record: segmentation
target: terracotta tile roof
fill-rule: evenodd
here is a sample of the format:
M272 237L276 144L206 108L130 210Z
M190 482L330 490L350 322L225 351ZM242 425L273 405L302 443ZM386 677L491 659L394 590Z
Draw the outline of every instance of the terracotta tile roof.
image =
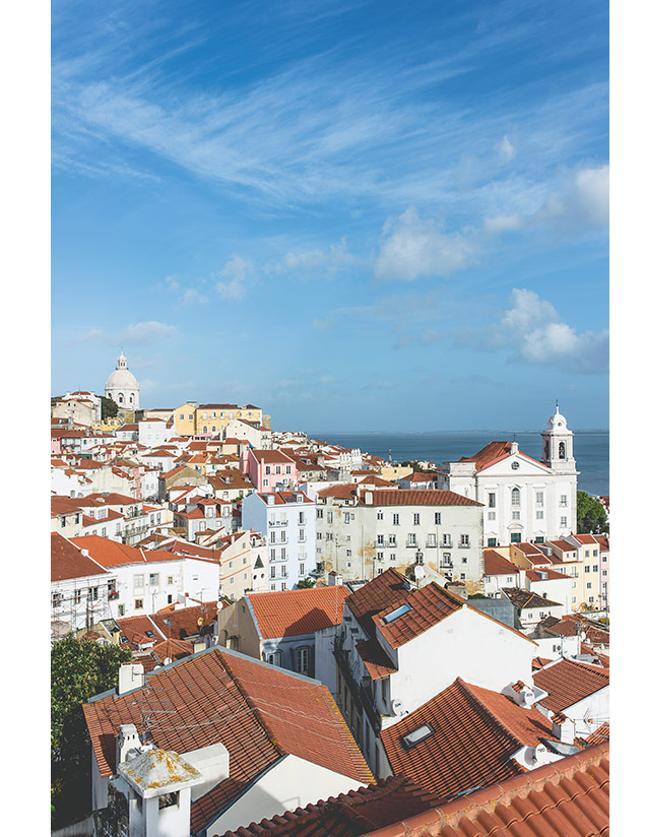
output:
M256 449L250 449L250 455L254 456L254 458L263 463L270 464L274 463L295 464L294 458L280 450L274 449L273 450L267 449L262 450Z
M462 598L444 589L433 581L421 588L411 591L406 600L409 610L391 621L386 621L387 617L397 608L386 607L372 618L380 633L393 648L397 648L418 636L464 606L465 602Z
M347 597L346 602L354 615L359 621L366 633L372 637L375 633L375 628L371 617L389 606L393 608L407 600L410 592L410 585L402 574L390 567L383 574L379 575L352 593Z
M516 608L521 610L526 609L546 609L561 606L561 604L550 600L541 596L536 593L516 588L501 588L503 593L507 595Z
M69 514L81 511L82 507L79 500L83 498L71 498L57 495L53 495L51 498L51 517L64 514Z
M286 590L274 592L250 593L246 596L252 606L258 629L263 639L267 639L308 634L342 623L343 615L343 602L349 594L348 588L341 585L295 590Z
M416 710L381 733L381 739L394 774L406 776L426 789L444 799L449 799L470 789L487 786L519 774L525 770L510 757L524 746L535 747L543 739L553 739L551 722L536 709L524 709L504 695L467 683L458 677L453 684ZM402 738L424 725L429 725L433 733L410 748L405 747Z
M225 833L224 837L284 837L288 835L303 835L307 837L358 837L403 818L410 817L440 803L436 797L413 783L405 777L393 776L377 783L291 811L278 816Z
M576 546L563 539L557 539L559 540L548 541L549 544L556 547L559 551L566 552L576 552L577 548Z
M51 535L51 581L62 581L70 579L106 574L105 568L100 566L89 557L83 555L79 548L58 533L54 531Z
M533 674L534 685L548 693L548 697L542 698L538 701L541 705L554 712L562 711L603 688L609 685L609 669L567 659L560 659L559 661Z
M601 547L601 551L609 552L609 535L605 534L596 535L596 539Z
M570 576L565 575L549 568L542 570L535 570L529 569L525 570L526 577L532 582L537 582L547 580L569 580Z
M522 552L528 557L537 555L541 555L544 559L548 556L540 549L538 545L527 542L522 542L514 545L515 549L516 549Z
M189 641L177 639L167 639L155 645L152 650L161 662L168 658L171 660L178 660L191 655L194 653L193 644Z
M603 744L475 792L466 797L432 809L372 832L371 837L456 837L549 837L556 835L563 837L605 837L610 833L609 820L609 745Z
M589 736L585 739L585 743L589 746L595 746L609 741L610 737L609 722L605 721Z
M471 457L462 457L460 462L474 462L477 471L483 470L510 456L512 452L511 447L512 443L509 441L493 441L488 444ZM547 469L546 465L540 461L526 454L519 449L518 454L524 458L542 467Z
M373 637L365 641L359 641L355 647L362 660L372 680L377 680L389 676L398 670L378 641L377 638Z
M583 545L596 545L599 543L595 535L589 534L574 534L573 537L577 540Z
M355 497L357 493L357 487L352 483L347 484L340 484L328 487L323 489L318 492L318 497L324 498L333 497L340 499L351 499Z
M533 670L538 670L542 668L551 662L551 659L547 658L543 658L539 656L533 658L531 662Z
M175 609L173 605L167 607L152 615L151 618L165 637L183 639L189 637L198 636L203 629L213 625L217 619L218 602L206 602L201 604Z
M507 575L518 576L519 568L493 549L485 549L483 554L484 556L484 575L488 576L503 575Z
M144 550L126 545L97 535L88 535L74 538L70 541L81 548L87 549L91 557L103 567L107 568L131 564L140 564L164 561L181 560L181 556L161 550L154 549L150 550Z
M564 616L559 620L550 617L542 622L541 625L546 632L554 636L576 636L579 630L584 631L586 640L593 645L601 645L609 647L610 641L609 631L604 627L592 624L584 617L582 617L578 614L569 614Z
M454 492L434 489L425 490L419 489L406 489L388 490L372 490L372 506L470 506L483 507L481 503ZM365 505L366 492L361 499L361 503Z
M277 491L275 492L269 492L259 493L258 495L264 503L268 504L267 498L270 496L274 497L273 505L292 504L296 504L300 505L304 503L308 504L313 502L303 491ZM299 504L295 498L299 495L303 497L302 501Z

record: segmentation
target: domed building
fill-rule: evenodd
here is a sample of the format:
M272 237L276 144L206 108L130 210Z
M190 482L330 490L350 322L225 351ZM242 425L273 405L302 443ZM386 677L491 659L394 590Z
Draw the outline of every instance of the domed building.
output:
M140 389L138 381L132 373L128 369L126 356L122 352L118 358L116 368L107 379L105 386L105 396L111 399L122 409L134 411L140 409L139 394Z

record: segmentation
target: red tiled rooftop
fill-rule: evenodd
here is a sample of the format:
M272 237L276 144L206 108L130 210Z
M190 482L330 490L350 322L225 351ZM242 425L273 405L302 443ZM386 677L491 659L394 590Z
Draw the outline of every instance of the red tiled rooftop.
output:
M603 688L609 686L609 673L608 669L567 659L563 659L533 674L534 685L548 693L548 696L537 701L552 712L562 711Z
M585 743L589 746L596 746L605 742L609 742L610 736L609 722L605 721L589 736L585 739Z
M433 581L421 588L410 591L405 603L411 608L405 613L390 622L385 621L386 617L397 608L387 607L372 617L380 633L393 648L397 648L411 640L462 608L465 602L462 598L444 589Z
M436 797L413 783L405 777L392 776L377 783L291 811L287 811L281 815L225 833L224 837L284 837L289 834L307 837L359 837L400 819L412 816L440 803Z
M483 504L454 492L435 489L424 490L420 489L403 489L391 490L383 489L364 493L361 498L361 503L366 504L366 497L371 493L372 499L371 506L472 506L481 507Z
M252 607L261 637L267 639L308 634L342 623L343 613L343 603L349 592L347 587L340 585L324 587L246 594Z
M484 575L489 576L501 575L516 576L520 569L499 553L492 549L485 549L483 554L484 556Z
M609 744L602 744L545 766L498 783L451 802L371 832L371 837L510 837L555 837L605 837L610 833L609 820Z
M536 709L524 709L504 695L467 683L458 677L454 683L415 711L381 733L381 738L394 774L406 776L426 789L444 799L453 797L469 789L493 784L522 773L524 769L510 757L523 746L536 746L542 738L553 738L551 722ZM433 730L431 735L407 750L401 739L426 724Z
M97 575L106 574L106 570L89 557L82 554L79 548L58 533L54 531L51 535L51 581L60 581Z
M392 662L378 641L375 636L365 641L359 641L355 647L362 660L372 680L378 680L389 676L398 670Z
M181 560L181 556L162 550L144 550L126 545L97 535L87 535L79 537L72 538L71 542L78 546L87 550L92 558L102 566L106 568L138 563L147 563L164 561Z

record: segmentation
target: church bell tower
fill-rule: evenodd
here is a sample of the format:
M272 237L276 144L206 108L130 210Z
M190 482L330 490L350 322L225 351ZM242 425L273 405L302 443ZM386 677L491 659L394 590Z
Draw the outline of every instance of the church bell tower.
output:
M573 432L568 429L566 419L559 411L559 406L557 402L555 412L548 420L547 429L542 433L543 445L543 459L556 473L576 474L576 464L573 451Z

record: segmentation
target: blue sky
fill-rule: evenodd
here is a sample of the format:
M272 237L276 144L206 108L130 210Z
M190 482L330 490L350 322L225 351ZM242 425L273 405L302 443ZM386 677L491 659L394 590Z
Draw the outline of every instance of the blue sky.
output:
M107 2L59 0L53 18L53 389L101 388L122 346L141 385L144 406L174 406L184 400L256 402L273 415L273 426L314 430L428 430L541 426L558 397L571 425L581 429L608 425L608 5L601 2L386 2L291 0L280 2Z

